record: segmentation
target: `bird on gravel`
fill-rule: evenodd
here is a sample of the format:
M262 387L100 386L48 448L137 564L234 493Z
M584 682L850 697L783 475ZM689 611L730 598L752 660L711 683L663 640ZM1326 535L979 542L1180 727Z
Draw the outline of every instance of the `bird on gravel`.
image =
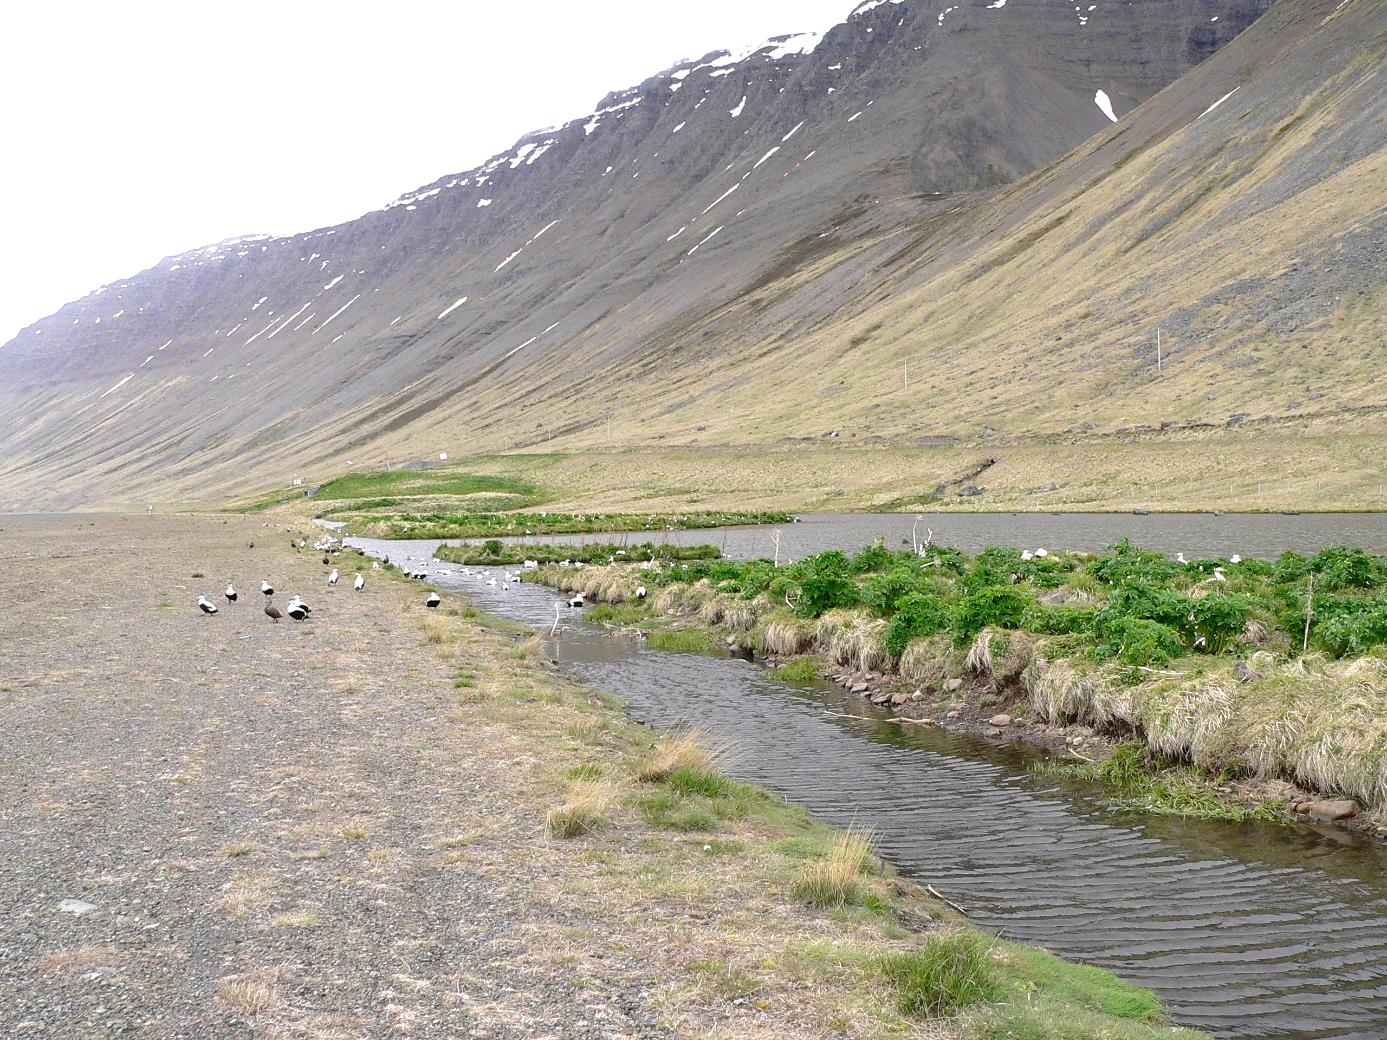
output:
M204 615L211 615L218 613L218 608L203 596L199 596L197 604Z
M306 606L302 601L295 600L291 601L287 609L288 614L294 621L302 621L306 619L309 612Z
M379 561L373 561L371 570L378 571L381 565Z
M339 578L339 571L334 567L328 578L328 585L332 587L337 585Z
M231 603L235 603L238 598L238 593L233 583L229 583L224 591L225 598Z
M363 591L365 586L365 579L360 573L356 573L353 585L354 591L359 592Z
M435 592L433 592L426 598L425 605L428 609L437 609L441 603L441 597Z
M273 624L282 618L282 614L274 605L272 599L267 599L264 612L271 620Z
M274 592L272 585L266 581L262 580L261 589L262 593L267 597L273 596Z

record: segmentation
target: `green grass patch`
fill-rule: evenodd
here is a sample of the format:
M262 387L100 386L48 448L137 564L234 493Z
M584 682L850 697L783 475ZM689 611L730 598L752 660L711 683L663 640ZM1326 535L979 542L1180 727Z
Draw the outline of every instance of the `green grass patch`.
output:
M773 669L775 677L786 682L798 684L809 684L817 681L821 678L823 665L822 659L815 657L806 656L794 658Z
M1219 782L1228 779L1162 759L1140 741L1129 741L1118 746L1109 757L1095 762L1053 761L1037 765L1034 770L1042 775L1106 786L1114 792L1110 802L1114 807L1161 815L1239 823L1254 820L1281 822L1287 819L1286 812L1274 805L1248 806L1227 800L1217 789Z
M650 648L663 651L693 653L711 653L720 650L718 642L710 632L702 629L687 628L658 630L648 633L647 644Z
M882 955L872 959L873 970L890 981L896 990L898 1010L913 1017L943 1017L978 1004L997 1000L1004 991L998 966L991 954L991 941L981 934L971 930L946 933L927 939L918 950Z
M587 612L587 617L590 621L626 627L635 625L649 618L652 612L642 601L617 605L601 603Z
M312 497L316 501L362 500L386 496L395 499L442 496L462 496L482 494L503 494L523 499L526 505L539 504L545 497L538 485L512 477L482 475L444 469L354 472L321 484Z
M596 565L623 562L708 560L720 558L720 551L716 546L704 545L687 546L647 542L623 545L607 542L596 542L583 545L518 542L503 542L494 537L479 543L441 547L433 554L439 559L458 564L474 566L497 566L516 565L528 560L541 564L553 564L565 561Z

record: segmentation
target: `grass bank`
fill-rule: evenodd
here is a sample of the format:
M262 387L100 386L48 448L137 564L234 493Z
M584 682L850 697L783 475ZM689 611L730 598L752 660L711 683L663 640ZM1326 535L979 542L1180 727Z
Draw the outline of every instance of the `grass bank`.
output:
M696 731L659 735L627 718L616 701L577 684L544 664L535 643L484 625L485 617L450 597L440 611L424 612L417 587L398 578L402 609L417 616L425 646L455 674L453 713L508 759L533 762L534 786L517 792L517 804L533 814L534 855L548 857L564 908L618 951L634 951L662 980L653 996L663 1021L677 1036L929 1036L959 1040L1198 1040L1201 1034L1168 1026L1156 997L1099 969L1063 962L1037 949L1010 944L980 932L921 889L898 878L875 852L869 834L846 834L815 821L804 810L727 775L737 749L718 745ZM459 837L449 854L461 855L488 839L483 833Z
M1151 752L1140 760L1151 774L1170 774L1144 794L1151 807L1191 815L1219 815L1220 787L1239 777L1263 781L1267 813L1286 813L1307 793L1352 800L1381 824L1387 814L1387 559L1355 549L1331 548L1309 557L1288 552L1276 561L1225 559L1185 561L1120 543L1102 554L1025 552L992 548L972 557L944 547L894 553L877 544L852 557L832 551L778 569L769 562L693 561L633 569L621 566L541 571L541 580L597 601L711 630L741 647L778 660L813 654L839 669L900 684L892 702L943 711L971 705L1006 719L999 725L1079 726L1120 739L1141 738ZM637 581L651 593L643 605L630 603Z
M559 513L553 512L503 513L389 512L369 514L346 510L332 514L348 523L348 533L362 536L395 539L436 539L510 537L583 533L629 532L634 533L702 529L726 526L790 523L793 519L790 514L776 511L729 511L656 514L634 513Z
M454 563L471 566L506 566L531 561L541 564L575 563L604 565L617 562L684 561L718 559L721 554L717 547L704 545L686 546L646 542L638 544L616 545L605 542L584 544L506 543L495 538L480 543L440 547L433 553L436 558Z

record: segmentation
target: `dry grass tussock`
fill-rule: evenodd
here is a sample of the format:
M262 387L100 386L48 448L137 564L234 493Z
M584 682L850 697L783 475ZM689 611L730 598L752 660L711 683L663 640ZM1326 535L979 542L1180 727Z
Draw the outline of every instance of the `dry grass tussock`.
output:
M813 620L790 616L775 617L766 626L763 642L765 652L779 656L790 656L810 651L815 645L818 629L817 623Z
M610 779L597 780L580 780L571 782L564 803L548 811L545 822L545 834L551 838L570 838L593 832L607 823L609 814L619 797L619 788Z
M872 617L864 611L852 610L831 610L824 614L818 621L817 642L830 659L839 664L861 671L874 671L886 669L890 663L890 658L883 641L888 622Z
M454 640L458 638L457 628L446 618L431 615L424 618L423 627L426 643L438 645Z
M1032 659L1035 647L1033 638L1021 631L1005 631L986 627L975 638L964 659L964 669L980 678L1000 683L1009 683L1021 677Z
M1257 677L1241 683L1234 673L1234 661L1186 674L1157 673L1135 686L1124 686L1098 669L1086 671L1072 662L1036 659L1024 674L1033 707L1048 721L1076 721L1103 727L1120 724L1137 730L1154 750L1213 771L1230 770L1261 778L1285 778L1317 791L1350 795L1378 814L1387 814L1387 662L1373 656L1335 663L1313 655L1284 663L1267 651L1258 651L1247 663Z
M902 654L898 666L899 673L903 679L916 684L942 684L949 676L951 645L947 636L921 637L911 641Z
M272 1010L280 1003L278 995L274 989L265 983L249 978L227 978L221 980L217 986L216 997L219 1002L237 1013L252 1017Z
M666 736L657 745L653 752L639 767L636 774L639 781L648 782L664 780L681 769L712 771L725 768L733 759L733 748L729 743L712 740L699 728L689 728Z
M840 906L856 904L862 901L861 878L874 861L874 836L871 831L854 828L839 834L826 857L805 867L794 883L793 891L797 898L818 906Z

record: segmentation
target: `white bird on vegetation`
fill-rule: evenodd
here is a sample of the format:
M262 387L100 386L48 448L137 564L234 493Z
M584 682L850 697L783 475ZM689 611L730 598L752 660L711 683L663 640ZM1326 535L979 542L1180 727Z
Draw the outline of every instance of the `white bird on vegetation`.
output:
M642 585L637 587L635 594L636 598L643 599L647 597L647 591L646 586Z
M437 609L441 603L441 598L435 591L426 598L425 605L427 609Z
M1034 554L1029 550L1024 550L1021 554L1021 561L1030 561L1034 558Z
M1184 552L1178 552L1175 558L1177 562L1183 565L1189 563L1185 556Z
M339 572L335 567L331 572L328 578L328 584L330 587L336 585L339 580Z
M1229 559L1229 563L1234 565L1238 564L1242 562L1242 557L1237 554L1233 554Z
M1222 567L1219 567L1215 567L1213 571L1212 580L1216 582L1222 583L1227 580Z
M365 579L360 573L356 573L353 587L355 592L359 592L363 591L365 586Z
M381 565L379 561L373 561L371 570L378 571Z
M1043 548L1037 548L1034 553L1035 557L1040 558L1044 558L1048 556L1048 551Z
M216 605L207 600L205 596L199 596L197 605L204 615L212 615L218 612Z

